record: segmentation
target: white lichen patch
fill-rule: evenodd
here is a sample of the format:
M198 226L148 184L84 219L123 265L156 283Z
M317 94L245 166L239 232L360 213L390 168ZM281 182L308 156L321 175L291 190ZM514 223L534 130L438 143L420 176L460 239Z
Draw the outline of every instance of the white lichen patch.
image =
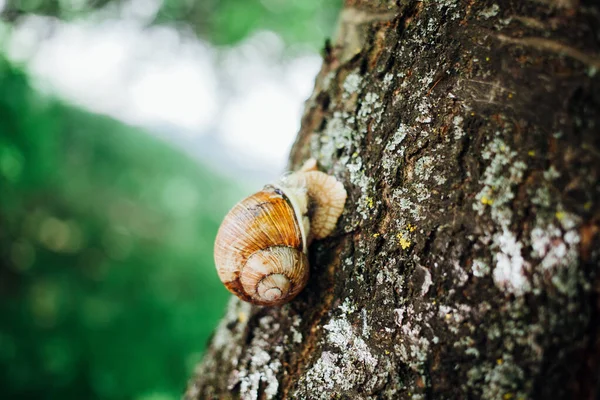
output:
M397 294L401 296L405 293L405 284L406 284L404 275L399 275L397 272L397 266L400 259L393 257L386 257L385 251L381 255L382 259L386 260L385 264L380 269L380 270L376 276L377 282L380 287L378 290L390 290L386 288L391 288ZM395 295L390 291L384 300L384 304L391 300L388 299Z
M301 322L301 318L299 315L295 315L292 319L292 325L290 328L292 342L297 344L302 342L303 338L303 336L301 332L299 332L297 328L299 327Z
M548 170L544 171L543 175L544 177L547 181L551 181L556 179L560 177L560 174L553 164L552 166L550 166Z
M380 123L382 114L383 104L380 100L379 95L372 92L368 92L363 99L359 110L357 115L359 123L359 127L362 132L366 133L366 128L371 119L374 119L376 123L376 127Z
M475 342L473 338L469 336L462 336L459 340L453 343L453 347L458 348L464 349L465 354L472 356L479 359L480 354L479 350L474 346Z
M423 272L424 279L423 280L423 284L421 288L421 296L425 296L433 283L431 275L429 269L423 267L419 267Z
M362 320L362 336L366 339L368 339L370 335L371 331L371 326L368 321L367 309L363 308L361 312Z
M386 73L383 80L384 87L387 88L390 86L393 81L394 77L394 74L392 73Z
M382 156L382 164L385 170L386 176L391 173L393 168L398 166L399 160L403 159L405 151L405 146L401 146L402 143L411 129L410 127L404 124L400 124L398 128L387 143Z
M312 145L312 153L314 157L315 155L322 166L329 167L333 164L333 160L338 150L348 148L352 145L356 132L353 125L354 119L348 113L344 112L336 111L328 123L323 135L318 136L314 136L315 141Z
M394 347L396 354L409 366L415 371L421 372L429 356L430 342L423 334L423 328L428 324L423 322L432 318L433 314L425 310L421 310L417 313L411 303L407 305L394 310L395 324L399 327L402 334L401 338L401 342Z
M463 124L464 119L462 116L458 115L454 117L452 122L454 137L455 140L460 140L466 134L462 126Z
M425 180L429 180L433 172L435 164L435 159L431 156L424 156L419 158L415 164L415 173L420 179Z
M350 180L359 190L361 195L357 203L357 212L363 220L369 219L372 215L372 211L376 205L374 198L376 197L374 194L375 180L371 177L366 175L361 156L358 156L350 159L344 156L341 160L342 164L345 164L348 172ZM348 226L347 229L355 229L351 226Z
M348 315L353 313L356 311L356 307L352 301L348 298L346 298L342 304L338 307L340 310L344 315Z
M536 206L536 223L529 236L518 241L517 234L510 229L513 213L511 205L515 195L515 188L522 180L526 165L516 159L518 155L497 137L485 148L482 157L490 163L484 172L483 181L484 186L477 195L473 208L481 215L489 212L496 231L491 235L492 243L491 248L495 265L492 274L495 285L505 292L520 296L532 291L540 280L531 278L535 266L541 266L541 280L550 280L558 291L566 295L575 295L580 279L577 269L579 235L576 228L580 223L580 217L564 210L561 204L557 204L550 192L551 181L559 177L560 173L553 167L543 172L543 182L532 192L531 203ZM530 254L530 261L525 260L524 250L530 246L533 250ZM479 265L473 263L473 274L479 274Z
M352 324L345 317L340 318L333 318L324 327L327 333L325 342L333 349L322 352L320 357L301 379L301 386L306 386L305 390L318 399L330 399L331 393L322 389L330 390L335 389L344 392L354 390L367 391L373 388L381 379L377 370L379 359L373 355L371 350L361 336L357 334Z
M432 122L431 104L428 98L424 97L421 101L417 107L418 112L418 116L416 118L416 122L424 124L428 124Z
M495 255L496 265L493 272L494 284L503 290L518 295L522 295L532 289L525 272L529 269L529 265L522 256L522 244L518 241L513 233L505 229L501 234L494 236L494 242L499 248Z
M273 346L273 337L282 330L279 323L275 322L271 316L264 316L259 321L259 325L253 330L253 339L245 355L244 359L240 361L241 368L234 370L230 378L229 385L232 388L239 383L240 387L240 398L244 400L257 400L258 398L273 399L277 395L279 387L279 382L277 379L277 373L281 370L282 366L280 360L284 351L284 347L280 345ZM282 341L289 341L289 337L285 336Z
M577 230L575 229L570 230L563 234L559 228L552 224L545 226L536 226L531 233L531 238L532 258L539 260L541 268L547 273L550 272L551 281L558 291L565 295L572 296L577 295L577 287L581 279L576 268L579 259L578 248L581 239Z
M535 194L531 200L532 204L540 206L546 209L550 207L552 203L552 198L549 190L547 186L543 186L536 189Z
M447 324L449 331L457 335L463 322L468 319L471 312L471 307L464 304L460 304L455 307L450 305L440 304L438 308L438 317L444 321Z
M462 267L458 260L453 261L453 273L457 287L463 286L468 280L469 276L468 272Z
M481 259L477 258L473 260L472 265L472 272L474 276L480 278L485 276L489 274L490 272L490 267L488 263Z
M359 73L358 68L349 74L344 81L343 86L344 94L344 98L348 98L351 95L358 92L361 88L362 78Z

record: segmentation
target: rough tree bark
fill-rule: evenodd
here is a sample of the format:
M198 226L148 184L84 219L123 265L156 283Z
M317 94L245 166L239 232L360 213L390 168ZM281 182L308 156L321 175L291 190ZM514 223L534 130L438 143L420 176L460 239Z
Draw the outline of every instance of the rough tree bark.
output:
M349 191L349 199L335 237L314 244L311 249L311 276L309 285L297 299L281 308L252 307L234 298L186 392L186 399L236 398L249 399L455 399L598 398L600 350L600 282L598 272L600 252L600 7L596 0L428 1L347 0L335 43L325 50L323 66L308 104L290 160L292 170L310 156L342 180Z

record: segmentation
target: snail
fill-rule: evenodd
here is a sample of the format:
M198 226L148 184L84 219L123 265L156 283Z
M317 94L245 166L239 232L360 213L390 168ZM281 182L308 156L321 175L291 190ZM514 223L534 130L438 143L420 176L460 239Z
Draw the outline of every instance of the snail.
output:
M309 159L300 170L283 178L276 184L267 185L260 191L237 203L225 217L215 238L214 257L218 274L227 289L243 300L258 305L280 305L293 299L306 285L309 274L307 251L312 240L325 238L332 233L343 210L346 199L346 191L343 185L334 177L318 170L315 159Z

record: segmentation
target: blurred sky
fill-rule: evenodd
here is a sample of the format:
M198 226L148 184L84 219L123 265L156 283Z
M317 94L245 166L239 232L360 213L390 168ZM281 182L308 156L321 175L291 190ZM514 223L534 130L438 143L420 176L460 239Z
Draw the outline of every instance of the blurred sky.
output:
M64 22L48 17L28 16L19 23L7 42L5 51L12 61L26 66L37 89L57 96L92 111L106 114L133 125L141 126L232 175L248 177L252 180L275 179L283 170L289 151L299 127L303 103L310 93L321 62L321 57L312 50L297 47L290 50L274 32L259 31L233 47L215 47L191 33L164 26L147 26L158 10L160 0L132 0L121 9L119 19L107 18L98 11L74 22Z

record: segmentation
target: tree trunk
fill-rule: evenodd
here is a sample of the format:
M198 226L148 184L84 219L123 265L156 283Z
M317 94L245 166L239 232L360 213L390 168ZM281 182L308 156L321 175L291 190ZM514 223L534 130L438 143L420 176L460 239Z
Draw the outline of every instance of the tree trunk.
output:
M325 49L324 63L307 106L300 132L290 158L291 170L311 156L317 159L322 169L342 179L350 195L335 236L311 245L311 277L307 288L292 302L280 308L253 307L234 298L186 392L186 399L236 398L249 399L493 399L598 398L600 350L600 283L598 269L600 254L600 7L595 0L400 1L346 0L335 44Z

